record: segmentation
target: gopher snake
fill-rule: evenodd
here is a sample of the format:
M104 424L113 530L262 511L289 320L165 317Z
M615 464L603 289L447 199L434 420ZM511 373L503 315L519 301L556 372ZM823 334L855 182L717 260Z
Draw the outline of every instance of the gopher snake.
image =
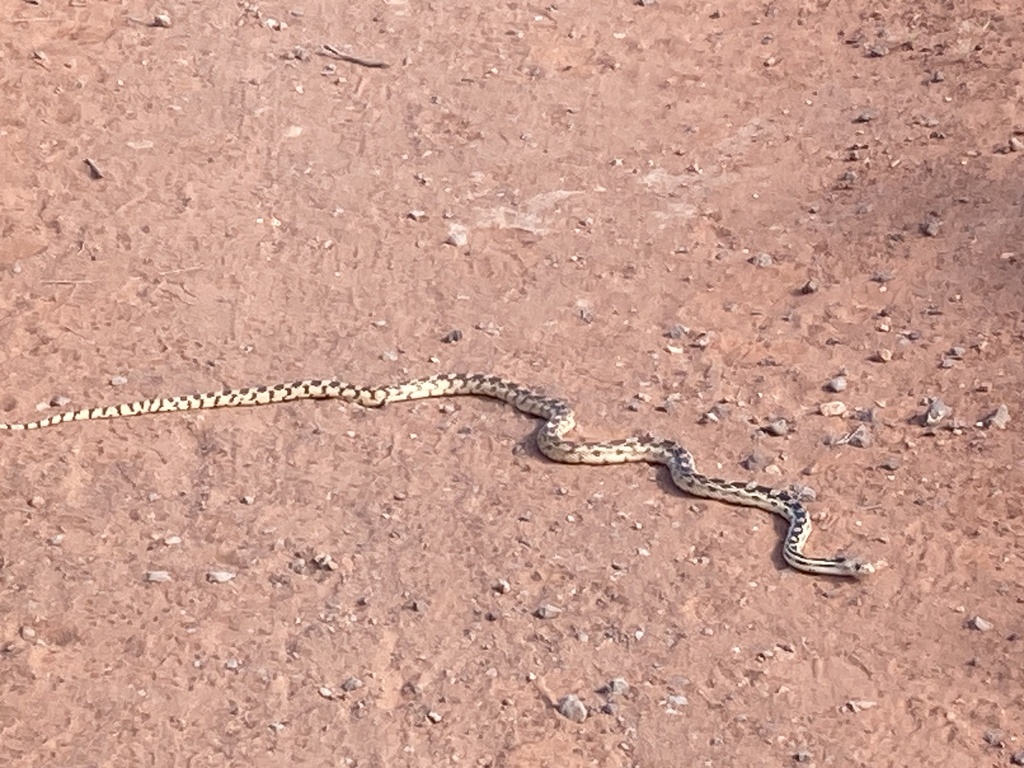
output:
M203 394L150 399L106 407L87 408L58 414L32 422L0 424L0 430L31 430L68 422L187 410L256 405L308 399L338 399L370 407L380 407L388 403L426 398L467 395L482 396L502 401L522 412L545 420L535 437L540 451L553 461L571 464L605 465L638 462L667 465L674 483L686 493L744 506L756 507L781 516L789 523L782 551L785 561L798 571L835 576L858 576L873 572L873 565L853 557L813 558L802 553L812 528L808 512L793 493L751 483L733 482L701 475L696 471L691 454L677 442L646 437L637 437L601 442L570 442L563 437L575 427L575 414L565 401L548 397L497 376L482 374L443 374L381 387L361 387L334 380L311 379L252 388L232 389Z

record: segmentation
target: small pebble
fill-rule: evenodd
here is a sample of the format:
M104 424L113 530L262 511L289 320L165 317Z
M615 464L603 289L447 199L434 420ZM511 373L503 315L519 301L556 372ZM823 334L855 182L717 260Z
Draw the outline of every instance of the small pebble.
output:
M537 618L544 619L551 619L556 617L562 613L562 609L550 604L541 604L535 611L534 614Z
M318 569L322 571L332 572L337 570L339 566L333 559L329 553L318 553L312 559L311 564Z
M500 594L506 594L511 591L511 585L509 581L503 578L497 581L493 587L494 591L498 592Z
M1009 414L1008 407L1004 404L1000 404L997 409L983 420L983 425L987 428L996 428L1001 430L1005 429L1012 419Z
M844 705L844 709L853 713L858 713L877 706L877 702L870 700L848 700Z
M432 710L427 713L427 719L432 723L436 724L441 722L443 718L441 714Z
M448 235L444 242L449 245L460 247L467 245L468 241L468 230L462 225L453 223L449 227Z
M853 120L853 123L860 124L867 123L874 119L878 115L873 111L868 110L859 113Z
M789 432L789 425L787 419L779 418L771 421L761 429L767 434L778 437L787 435Z
M891 361L893 357L893 354L891 350L882 348L878 350L873 357L874 361L879 362L886 363Z
M676 323L669 327L665 334L669 339L678 340L686 337L689 332L689 328L681 324Z
M445 334L441 339L442 343L450 344L460 342L463 338L463 332L458 329L452 329Z
M983 735L984 741L990 746L1000 748L1005 745L1005 736L999 729L988 729Z
M116 375L111 377L109 381L112 386L120 386L125 385L128 381L127 377L123 375Z
M800 288L800 292L805 295L816 293L820 290L820 285L818 281L814 279L810 279L803 284L804 285Z
M209 571L206 575L207 581L211 583L225 583L230 581L237 577L235 573L227 571Z
M842 375L838 375L830 379L826 384L826 388L831 391L837 393L842 392L847 389L848 384L846 376Z
M854 432L850 434L846 441L852 446L860 448L867 448L872 444L873 438L870 429L862 423Z
M702 349L707 348L715 338L713 332L702 332L690 345L690 346Z
M1018 766L1024 766L1024 749L1013 754L1010 759L1011 764Z
M672 694L667 697L667 702L670 707L676 709L688 706L688 700L686 696L682 694Z
M427 215L425 211L416 209L410 210L407 214L407 218L417 222L421 221L425 219Z
M320 696L326 699L334 699L334 692L328 686L322 686L318 688L318 692Z
M172 23L169 15L165 13L161 13L154 16L152 23L152 27L163 28L170 28Z
M748 259L748 263L750 263L756 267L763 268L772 266L773 260L770 254L762 252L756 254Z
M569 694L558 701L557 710L562 716L574 722L581 723L585 721L588 713L586 707L578 697L572 694Z
M147 571L145 577L148 582L158 583L171 581L171 576L169 572L165 571Z
M936 237L939 233L940 229L938 217L931 213L920 225L920 230L923 235L929 237Z
M19 633L22 638L27 641L30 641L35 639L37 635L36 631L32 627L25 625L20 628Z
M240 663L236 658L230 658L225 661L225 668L232 671L239 669Z
M253 505L255 501L255 497L251 495L245 495L240 498L240 503L247 505Z
M833 417L843 415L847 409L846 404L840 401L832 401L828 402L822 403L819 406L819 411L821 415Z
M625 695L629 690L628 682L623 678L619 677L609 680L598 692L608 695Z
M934 426L950 416L954 413L951 408L944 403L941 399L937 398L930 398L928 408L921 416L921 423L925 426Z
M68 405L72 401L69 397L65 395L56 395L50 399L49 405L52 407L62 408Z
M881 468L890 471L894 471L898 469L901 465L901 460L896 457L889 457L883 461L880 465Z
M1020 152L1024 151L1024 140L1017 136L1011 136L1008 144L1010 151L1015 152Z
M801 750L793 754L794 761L800 763L808 763L812 761L813 757L811 753L805 750Z
M33 495L28 501L29 506L36 509L42 508L46 503L45 498L39 495Z
M352 676L344 681L341 686L342 690L347 692L351 692L362 688L364 684L362 680L356 677Z
M741 466L749 471L757 471L764 468L769 462L768 458L761 452L755 450L746 456L740 463Z
M982 632L986 632L991 630L995 627L991 622L979 616L975 616L968 620L967 624L968 628Z

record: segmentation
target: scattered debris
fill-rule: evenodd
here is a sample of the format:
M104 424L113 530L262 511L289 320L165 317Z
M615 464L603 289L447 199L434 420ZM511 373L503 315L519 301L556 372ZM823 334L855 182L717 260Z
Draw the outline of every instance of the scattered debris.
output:
M232 580L236 577L235 573L228 571L209 571L206 575L207 581L211 583L226 583Z

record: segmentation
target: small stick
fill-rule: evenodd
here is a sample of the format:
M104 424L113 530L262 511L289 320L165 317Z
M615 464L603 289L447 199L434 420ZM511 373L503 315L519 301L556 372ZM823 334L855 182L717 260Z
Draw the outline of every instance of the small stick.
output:
M328 44L323 44L322 48L326 53L330 54L343 61L365 67L370 68L374 68L385 69L391 67L388 63L381 61L362 58L347 54L342 52ZM320 55L324 55L322 51Z
M98 167L94 161L86 157L84 161L87 166L89 170L90 176L94 179L103 179L103 174Z
M185 267L159 272L157 275L161 277L206 269L204 265L196 265L195 266Z

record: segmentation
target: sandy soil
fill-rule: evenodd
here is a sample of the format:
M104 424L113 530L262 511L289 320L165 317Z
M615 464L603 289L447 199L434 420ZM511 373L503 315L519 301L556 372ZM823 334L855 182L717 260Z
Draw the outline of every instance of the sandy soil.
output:
M372 411L321 402L73 425L4 437L0 563L0 763L12 766L785 766L1003 766L1024 749L1024 415L1023 153L1024 33L1013 2L612 2L506 3L446 2L134 3L9 3L0 18L0 239L3 418L17 421L71 408L317 375L380 383L447 370L495 371L571 400L588 438L651 432L683 440L710 474L815 489L813 553L855 552L885 565L863 582L834 582L789 571L777 556L782 524L765 513L687 498L649 466L582 468L546 463L530 445L533 421L496 402L429 401ZM941 397L953 414L929 429L918 421L927 397ZM551 704L573 693L591 710L582 724L562 717ZM319 54L323 44L391 66L377 69ZM1003 429L976 425L1003 403L1013 420ZM761 427L781 416L790 432L772 438ZM844 402L845 416L820 416L820 403ZM843 371L849 388L832 394L823 385ZM863 424L866 447L842 441ZM547 620L533 614L544 603L562 610ZM614 677L629 690L598 693ZM171 27L147 24L166 9Z

